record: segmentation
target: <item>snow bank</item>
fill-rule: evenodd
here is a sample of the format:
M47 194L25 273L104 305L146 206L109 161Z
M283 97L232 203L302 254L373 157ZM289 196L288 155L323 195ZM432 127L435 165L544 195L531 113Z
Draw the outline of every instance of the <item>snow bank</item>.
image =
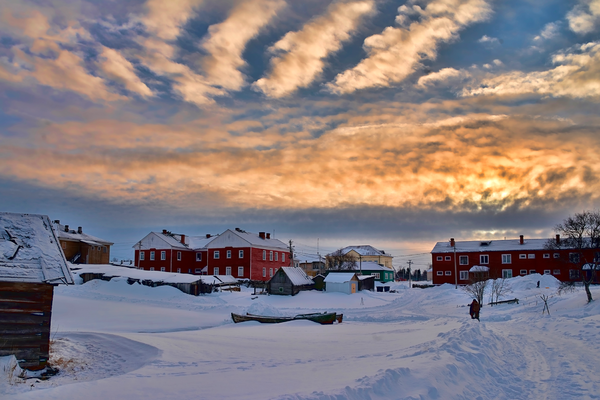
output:
M24 380L19 377L23 375L23 370L19 366L17 360L14 355L0 357L0 392L6 392L10 386L12 386L18 383L22 383Z

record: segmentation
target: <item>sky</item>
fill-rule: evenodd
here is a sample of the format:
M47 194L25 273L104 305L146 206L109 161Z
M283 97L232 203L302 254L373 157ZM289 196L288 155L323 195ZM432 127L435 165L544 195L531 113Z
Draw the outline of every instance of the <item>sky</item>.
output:
M347 245L370 244L396 255L394 266L404 267L409 258L426 255L437 241L551 236L555 225L571 214L599 206L600 0L432 0L428 1L356 0L239 0L106 1L96 0L0 0L0 210L13 212L40 213L115 243L111 254L131 258L133 244L152 231L169 230L190 235L221 232L229 228L272 232L276 238L325 253Z

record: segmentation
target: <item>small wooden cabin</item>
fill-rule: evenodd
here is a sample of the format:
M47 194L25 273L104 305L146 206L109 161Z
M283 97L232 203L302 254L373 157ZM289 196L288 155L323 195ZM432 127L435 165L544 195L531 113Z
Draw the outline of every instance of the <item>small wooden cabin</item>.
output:
M54 286L61 284L74 284L73 279L49 218L43 215L6 213L0 211L0 356L15 355L21 368L33 370L45 369L49 356L51 316Z
M325 292L340 292L350 294L356 293L359 289L359 280L356 273L352 272L335 272L331 271L326 277L324 281L325 285Z
M314 283L312 279L308 277L302 268L298 267L280 267L267 284L267 289L269 294L290 295L294 296L301 291L314 289Z

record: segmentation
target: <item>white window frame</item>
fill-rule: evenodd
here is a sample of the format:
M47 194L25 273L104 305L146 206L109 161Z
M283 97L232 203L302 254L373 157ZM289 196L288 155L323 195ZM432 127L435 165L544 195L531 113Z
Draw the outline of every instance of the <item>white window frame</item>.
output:
M560 253L553 253L553 258L555 259L559 259L560 257Z
M503 269L502 272L502 278L504 279L508 279L513 277L513 270L511 269Z
M154 261L155 259L155 251L150 251L150 261Z
M569 253L569 262L571 263L575 263L575 264L580 262L580 257L579 253Z
M198 262L202 261L202 253L198 252L200 253L196 253L196 261Z
M502 264L512 264L512 254L502 254Z
M273 251L270 251L269 254L269 261L273 261Z
M266 250L263 250L263 258L261 259L266 260Z
M519 259L526 259L527 257L527 255L525 254L519 254Z
M551 270L544 270L544 275L551 275Z
M160 257L161 255L161 261L167 260L166 259L166 251L161 251Z
M445 256L445 261L451 261L451 256Z
M527 275L527 270L525 269L521 269L520 271L520 275Z
M377 279L380 279L380 273L373 272L372 274L371 272L371 276L374 276L376 280Z
M220 252L219 250L215 250L213 254L213 258L216 259L220 259Z
M226 269L225 275L232 275L232 268L231 266L227 266Z
M182 260L182 256L181 251L178 251L177 254L177 261L181 261Z
M437 256L436 259L436 261L443 261L443 256Z
M232 255L232 251L230 250L226 250L226 257L227 259L231 259Z
M438 271L436 272L437 276L443 276L443 271Z
M213 273L215 274L213 275L219 275L219 267L214 267Z
M266 267L263 267L263 277L266 277L267 275L267 271Z
M463 271L459 271L459 280L468 280L469 278L469 271L467 270Z
M281 262L284 263L285 261L285 253L282 253L282 257Z
M154 267L150 267L149 269L150 271L154 271L156 269Z
M527 258L530 259L535 259L535 254L534 254L531 253L527 255Z
M548 259L550 258L550 254L548 253L544 253L543 256L544 259Z
M278 261L278 252L276 252L274 253L275 257L275 261Z
M273 277L273 268L270 268L269 271L269 276L272 277Z
M459 265L469 265L469 257L466 255L463 255L459 256Z
M489 264L489 255L485 254L481 254L483 255L480 255L480 264Z
M164 267L160 267L160 271L163 272L167 271L166 270L166 268Z
M145 259L145 253L144 251L140 251L139 254L139 259L140 261L144 261Z
M181 273L181 268L177 268L177 273Z
M559 275L561 274L561 270L559 269L554 269L553 271L553 275Z
M244 250L239 250L238 254L238 258L244 258Z
M445 271L445 276L451 276L452 275L452 271Z
M535 270L529 270L529 274L534 274L538 272Z
M242 266L238 266L238 277L243 277L244 275L244 267Z
M200 268L195 268L194 273L196 274L200 274L202 273L202 269Z

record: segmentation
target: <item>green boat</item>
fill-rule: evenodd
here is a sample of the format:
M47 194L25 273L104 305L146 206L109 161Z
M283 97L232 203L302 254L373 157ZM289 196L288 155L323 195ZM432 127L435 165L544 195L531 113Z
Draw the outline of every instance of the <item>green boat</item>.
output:
M333 324L336 320L340 323L342 314L331 313L325 312L326 313L321 313L299 314L293 317L279 316L264 316L247 313L246 315L231 313L232 319L234 323L237 323L249 321L257 321L261 323L278 323L296 320L308 320L322 324Z

